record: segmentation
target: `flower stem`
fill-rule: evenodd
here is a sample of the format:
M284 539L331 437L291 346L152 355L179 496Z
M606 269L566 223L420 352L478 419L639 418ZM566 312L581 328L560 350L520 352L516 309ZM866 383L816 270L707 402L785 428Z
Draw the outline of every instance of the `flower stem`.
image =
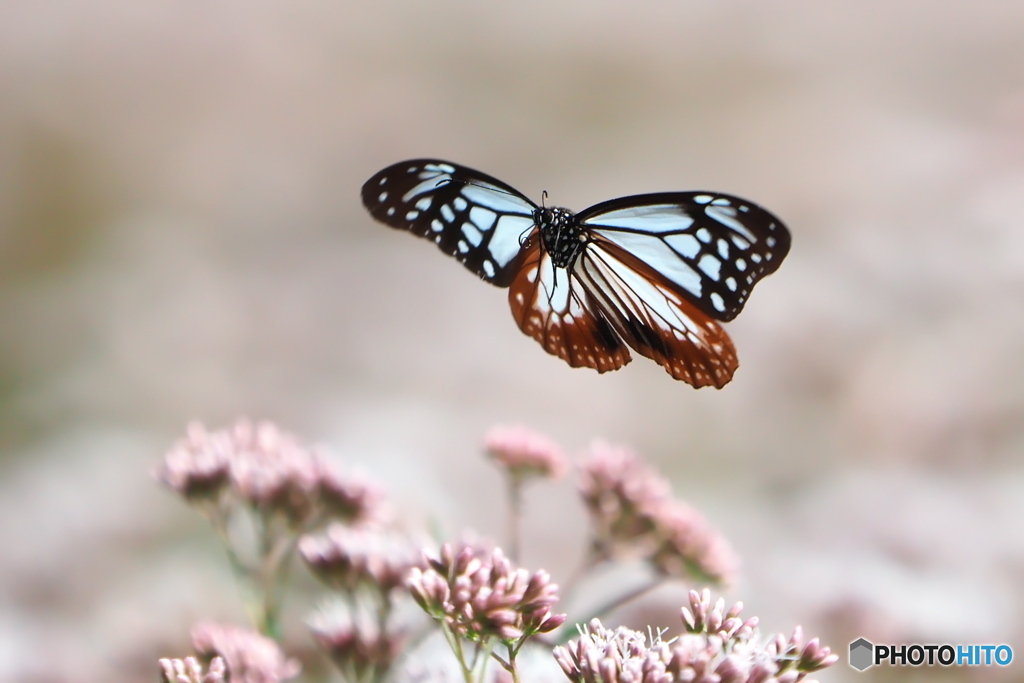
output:
M509 516L508 540L509 548L508 557L513 563L518 563L519 559L521 544L522 498L522 480L514 474L510 474L508 480Z
M515 661L516 655L518 651L518 647L514 646L510 643L507 644L508 656L508 665L507 669L511 675L514 683L519 683L519 679L517 667ZM519 647L525 640L525 638L519 641Z
M462 645L462 640L457 633L455 633L446 628L441 628L452 649L456 655L460 665L465 683L473 683L472 667L467 667L464 651Z

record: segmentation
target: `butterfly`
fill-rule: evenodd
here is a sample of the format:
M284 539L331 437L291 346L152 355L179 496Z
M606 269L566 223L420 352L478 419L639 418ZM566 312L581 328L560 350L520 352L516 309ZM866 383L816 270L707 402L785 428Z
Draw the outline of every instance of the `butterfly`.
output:
M442 160L418 159L393 164L374 175L362 187L362 202L375 220L429 240L487 282L508 289L513 317L522 331L573 367L590 367L602 373L620 368L631 361L630 349L661 364L671 376L697 388L708 386L722 387L730 381L738 365L735 347L717 321L731 321L742 309L755 283L777 269L790 249L791 235L778 218L750 201L718 192L673 192L638 195L609 200L575 213L564 208L539 206L506 183L478 171Z

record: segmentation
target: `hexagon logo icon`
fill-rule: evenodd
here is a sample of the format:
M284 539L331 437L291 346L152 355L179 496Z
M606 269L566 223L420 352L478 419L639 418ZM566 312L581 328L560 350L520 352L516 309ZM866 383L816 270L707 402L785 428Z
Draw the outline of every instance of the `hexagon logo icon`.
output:
M859 671L863 671L873 665L873 644L864 638L860 638L855 641L851 642L849 648L849 662L852 667Z

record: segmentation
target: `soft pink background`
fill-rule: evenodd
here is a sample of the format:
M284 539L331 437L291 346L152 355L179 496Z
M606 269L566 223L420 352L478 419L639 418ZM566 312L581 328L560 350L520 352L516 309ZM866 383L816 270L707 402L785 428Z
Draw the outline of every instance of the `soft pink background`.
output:
M478 454L481 435L494 422L526 422L578 453L595 435L634 445L729 537L744 560L743 580L730 594L774 631L799 623L824 636L844 657L824 681L898 680L900 675L857 675L845 665L846 644L856 636L903 641L1010 643L1024 657L1024 4L1014 2L842 1L403 3L66 0L0 3L0 681L153 681L156 656L186 654L188 625L201 618L243 619L223 558L201 519L151 482L149 470L192 417L218 427L240 414L270 418L381 479L410 519L435 516L453 536L470 526L493 536L504 530L499 479ZM451 159L494 174L532 196L577 209L614 196L662 190L717 189L752 198L785 219L794 234L794 248L781 270L759 286L744 314L729 326L742 366L727 389L693 391L644 358L609 376L569 368L516 330L502 292L481 283L428 244L373 223L357 200L361 183L384 165L421 154ZM566 573L576 559L583 525L569 481L531 490L527 564ZM1022 680L1018 661L1009 670L964 672L947 680ZM295 639L310 598L292 602ZM679 594L663 594L664 615L676 611Z

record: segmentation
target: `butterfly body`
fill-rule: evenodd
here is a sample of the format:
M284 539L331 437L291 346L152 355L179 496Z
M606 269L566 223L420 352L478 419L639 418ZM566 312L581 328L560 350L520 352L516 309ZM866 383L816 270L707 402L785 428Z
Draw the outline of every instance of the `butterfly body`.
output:
M739 313L756 281L776 270L790 248L790 235L778 218L747 200L716 192L673 192L631 196L603 202L577 213L564 208L539 206L510 186L483 173L448 162L424 159L396 163L374 175L362 188L362 200L371 215L387 225L429 239L487 282L508 289L513 316L523 332L574 367L590 367L602 372L620 368L631 360L629 348L660 363L672 376L696 387L725 385L739 365L730 339L716 321L729 321Z
M534 220L542 239L545 251L549 254L554 265L559 268L567 269L571 267L582 250L581 238L585 240L585 233L581 230L574 213L561 207L543 208L537 208L534 214Z

